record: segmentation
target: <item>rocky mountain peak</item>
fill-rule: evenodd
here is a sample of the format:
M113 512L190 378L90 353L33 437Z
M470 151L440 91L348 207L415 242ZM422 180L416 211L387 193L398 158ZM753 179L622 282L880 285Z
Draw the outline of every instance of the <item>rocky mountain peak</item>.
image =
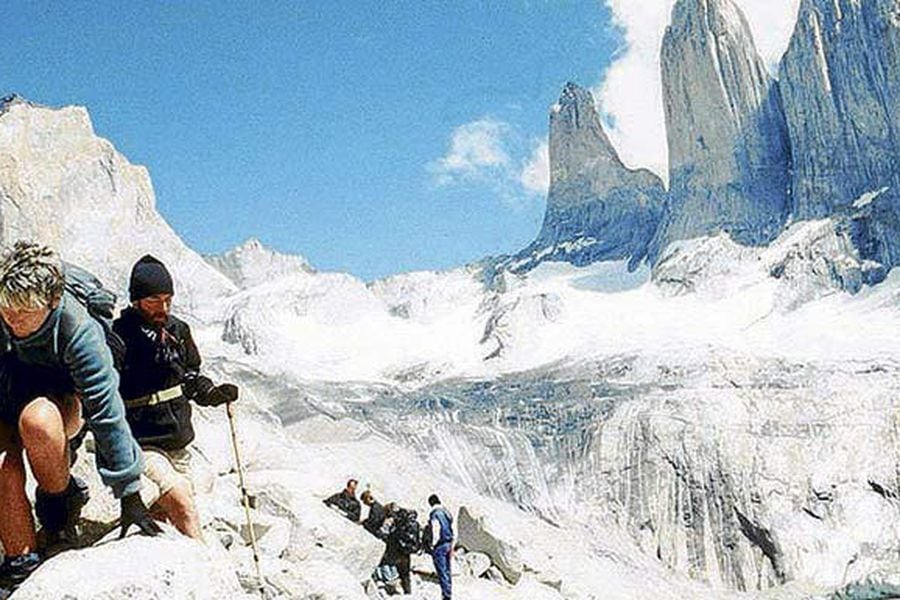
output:
M730 0L683 0L676 3L673 9L671 25L668 30L685 32L690 30L708 32L716 36L728 35L740 37L745 36L749 29L746 19L740 9Z
M895 0L805 0L801 4L797 24L781 64L780 82L791 140L793 159L792 212L798 219L815 219L839 214L849 216L855 242L864 257L889 266L900 264L900 174L896 158L900 152L900 20L900 10ZM883 189L874 201L860 205L856 199Z
M665 193L661 180L647 170L631 170L624 166L605 132L591 93L570 81L564 86L558 101L550 110L549 158L551 178L547 209L541 231L534 242L511 259L507 266L516 271L528 270L546 260L566 261L575 264L585 264L599 260L630 260L634 265L644 257L649 241L657 227Z
M65 259L86 267L102 279L111 289L121 292L125 289L133 262L149 252L167 264L174 273L178 310L200 316L211 308L212 300L234 291L233 285L208 265L181 240L156 210L155 196L147 168L129 163L110 142L95 135L87 109L76 106L50 108L29 102L17 96L3 98L0 114L0 243L6 244L19 239L37 239L57 249Z
M785 120L778 84L767 73L762 59L756 49L748 23L739 8L730 0L678 0L673 10L672 22L664 37L661 52L663 91L669 151L670 192L667 212L651 253L656 254L672 241L725 231L742 244L764 244L780 233L788 211L790 152Z
M565 180L582 175L585 171L600 168L624 168L603 127L591 93L570 81L564 87L557 103L550 112L550 138L549 149L551 172L551 187Z

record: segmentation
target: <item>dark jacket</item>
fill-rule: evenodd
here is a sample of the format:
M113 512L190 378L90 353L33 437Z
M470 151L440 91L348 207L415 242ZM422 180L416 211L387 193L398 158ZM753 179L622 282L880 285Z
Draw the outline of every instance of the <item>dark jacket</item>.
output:
M337 507L349 519L358 523L360 519L361 507L359 500L344 490L331 496L324 501L325 505Z
M375 501L370 505L368 515L366 519L363 523L363 527L372 534L377 537L381 537L380 530L386 518L386 512L382 504Z
M96 461L98 470L104 483L111 488L118 498L140 490L141 452L125 420L125 410L119 391L119 380L102 327L75 297L65 292L57 308L52 311L40 329L27 338L16 339L2 326L3 347L8 350L24 365L45 368L71 378L73 390L80 394L83 413L87 423L94 436L97 448Z
M403 549L400 542L401 532L401 524L408 515L407 510L401 508L394 512L392 518L389 522L390 526L389 532L385 539L385 550L378 565L392 565L396 567L400 576L401 586L406 594L411 593L411 553Z
M198 374L201 363L201 357L193 340L189 326L178 318L171 315L163 328L157 328L146 322L135 308L129 306L113 324L113 329L125 342L126 348L121 375L120 391L126 402L180 385L187 388L184 394L171 400L150 406L127 407L127 420L137 440L142 444L169 450L184 448L194 439L194 432L191 420L191 407L189 401L191 383Z

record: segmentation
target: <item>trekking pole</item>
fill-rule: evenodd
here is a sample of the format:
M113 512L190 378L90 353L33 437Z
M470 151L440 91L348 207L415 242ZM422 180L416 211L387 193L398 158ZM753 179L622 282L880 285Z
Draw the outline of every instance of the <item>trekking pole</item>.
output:
M250 512L250 505L249 496L245 486L236 431L235 419L233 409L233 402L226 402L226 410L230 428L235 459L244 510L245 512L254 561L257 580L261 597L265 599L265 594L261 572L260 557Z

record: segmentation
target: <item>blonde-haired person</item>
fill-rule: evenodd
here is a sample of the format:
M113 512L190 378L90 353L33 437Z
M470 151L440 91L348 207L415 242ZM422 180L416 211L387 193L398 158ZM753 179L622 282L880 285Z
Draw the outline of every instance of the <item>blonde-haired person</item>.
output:
M70 531L87 499L87 487L71 475L69 439L80 430L83 415L95 438L97 467L103 481L121 502L123 536L133 523L146 535L159 533L140 497L141 452L126 423L123 402L118 391L118 379L104 330L75 296L65 290L64 264L52 249L37 243L20 241L0 255L0 390L0 537L6 556L0 568L0 588L15 589L40 563L30 505L25 492L24 451L37 483L35 513L49 539L57 539Z

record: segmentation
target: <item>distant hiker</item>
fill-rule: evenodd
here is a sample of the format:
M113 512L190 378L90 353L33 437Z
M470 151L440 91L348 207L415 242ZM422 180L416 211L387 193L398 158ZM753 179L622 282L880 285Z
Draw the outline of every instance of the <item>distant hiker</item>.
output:
M379 538L379 532L385 521L386 517L386 512L383 505L376 501L371 491L367 490L360 495L362 503L369 507L368 517L362 522L362 526L373 535Z
M412 553L418 552L420 548L420 528L415 511L397 507L392 502L388 507L388 515L385 523L388 527L388 531L385 541L386 547L378 566L390 565L395 567L399 574L402 588L405 594L411 594L410 562Z
M128 426L104 324L92 315L83 299L71 290L63 263L52 249L32 242L18 242L0 255L0 424L0 539L6 556L0 568L0 586L8 591L15 588L37 567L41 559L37 553L35 528L25 490L24 450L37 484L35 511L49 545L73 541L82 506L88 501L87 485L70 474L71 449L68 441L80 432L83 414L96 442L96 464L102 480L120 500L122 536L134 524L143 534L156 535L160 529L150 518L140 496L141 451Z
M121 371L121 394L125 402L127 420L145 455L143 474L159 488L159 498L153 506L155 513L168 520L182 533L194 539L202 539L199 518L195 507L190 470L191 455L188 447L195 435L191 420L191 400L202 406L217 406L237 400L238 388L232 384L215 385L209 378L199 374L201 358L188 325L170 313L174 290L172 277L162 262L146 254L133 266L129 284L130 305L113 324L113 329L125 342L126 350Z
M433 493L427 500L431 509L428 523L423 534L423 549L431 554L442 592L442 600L450 600L452 587L451 574L451 565L454 539L453 528L453 519L449 512L442 506L439 497Z
M361 505L355 494L359 482L355 479L351 479L347 481L345 489L335 494L324 500L324 503L337 509L344 514L345 517L354 522L359 522L361 513Z

